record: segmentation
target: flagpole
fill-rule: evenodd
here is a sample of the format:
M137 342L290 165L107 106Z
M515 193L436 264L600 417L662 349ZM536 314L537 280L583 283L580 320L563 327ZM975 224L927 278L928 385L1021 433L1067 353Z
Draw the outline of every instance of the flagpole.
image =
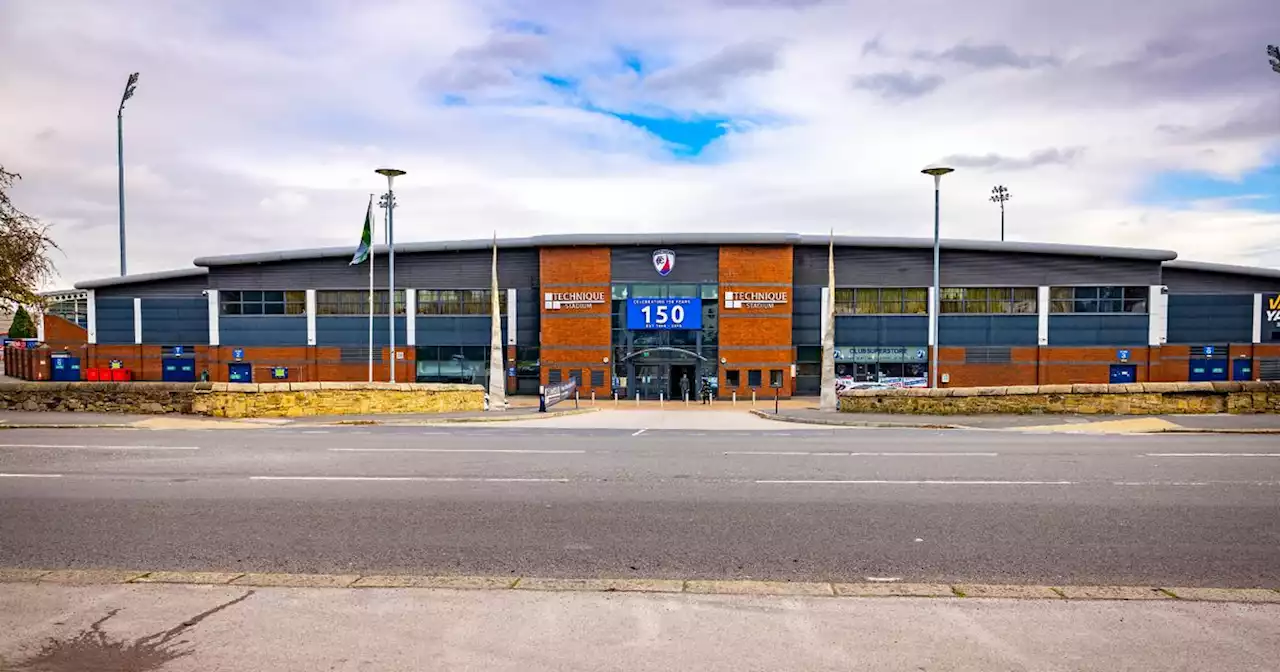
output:
M368 382L373 383L374 349L374 262L375 256L373 243L375 238L370 230L369 267L369 294L368 337L369 341L368 354ZM371 230L372 228L372 200L375 194L370 194L368 216Z

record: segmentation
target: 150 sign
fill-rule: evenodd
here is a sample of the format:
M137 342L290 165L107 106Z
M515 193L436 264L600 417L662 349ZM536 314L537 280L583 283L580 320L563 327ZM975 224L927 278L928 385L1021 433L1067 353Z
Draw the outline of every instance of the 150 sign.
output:
M680 297L678 298L639 298L629 299L627 303L627 328L633 330L701 330L701 300L693 297Z

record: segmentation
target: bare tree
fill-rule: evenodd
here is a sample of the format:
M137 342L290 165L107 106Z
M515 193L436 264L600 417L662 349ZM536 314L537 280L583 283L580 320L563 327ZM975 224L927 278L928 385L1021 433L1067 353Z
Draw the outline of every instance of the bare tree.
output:
M1267 51L1272 60L1270 61L1272 69L1277 73L1280 73L1280 47L1268 44Z
M25 305L40 305L43 299L36 293L40 284L53 274L54 267L49 255L57 246L48 234L48 227L35 218L19 210L10 200L8 192L21 176L7 171L0 165L0 300Z

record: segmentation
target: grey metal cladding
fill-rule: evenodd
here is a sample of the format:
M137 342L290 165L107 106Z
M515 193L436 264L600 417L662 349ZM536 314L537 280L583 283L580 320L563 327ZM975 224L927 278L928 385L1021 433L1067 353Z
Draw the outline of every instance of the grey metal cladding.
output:
M835 327L835 344L840 347L855 346L892 346L915 345L926 343L928 339L928 318L924 316L868 316L837 316Z
M1035 346L1038 342L1038 315L942 315L939 320L940 345L947 346Z
M943 249L940 259L941 283L946 286L1138 285L1159 284L1161 264L1156 260ZM837 286L900 287L926 287L932 285L932 251L924 249L860 248L838 247L834 250ZM799 285L825 285L827 280L827 251L825 247L806 246L794 248L794 284Z
M367 316L316 316L316 345L321 346L369 346L369 320ZM387 315L375 315L373 322L375 347L385 347L389 345L388 332L389 332ZM398 348L402 348L407 341L405 321L405 317L396 317L396 340ZM305 345L305 333L304 340L294 345Z
M632 246L611 248L611 269L613 282L672 283L718 283L718 269L719 247L712 245L656 245L652 246ZM670 274L664 277L658 274L653 264L653 253L660 249L670 249L676 253L675 263Z
M1049 319L1049 329L1048 340L1050 346L1087 346L1100 345L1133 346L1144 347L1148 342L1148 314L1050 314Z
M96 317L96 341L100 344L135 344L134 315L134 306L131 298L97 298L95 303Z
M489 346L491 337L491 318L487 316L438 316L438 317L417 317L415 340L418 345L429 346L433 345L462 346ZM502 326L502 339L504 354L507 332L505 322Z
M208 302L203 296L183 298L142 298L142 328L143 342L147 344L176 345L208 344Z
M220 289L267 289L288 290L315 289L360 289L369 287L368 265L349 266L349 259L327 257L266 263L217 266L210 268L209 287ZM471 250L396 254L396 288L445 289L486 289L491 285L491 250ZM538 286L538 250L530 249L499 250L499 286L521 288ZM375 257L374 281L376 287L385 288L387 283L387 256Z
M305 346L307 341L306 316L232 316L222 315L219 320L219 332L221 346Z
M1161 284L1167 285L1170 294L1220 294L1266 292L1280 291L1280 277L1264 277L1257 275L1198 270L1166 264L1163 268Z
M204 279L208 274L208 268L187 268L164 271L112 277L83 281L75 284L74 288L83 290L92 289L99 290L109 287L119 287L156 283L171 280L193 279L200 284L200 289L204 289Z
M1221 295L1185 295L1171 294L1168 298L1168 344L1251 343L1254 305L1252 294Z
M542 306L541 293L537 288L519 288L517 292L517 344L522 346L529 345L537 345L540 340L540 311Z
M203 298L202 292L208 288L208 276L204 274L125 284L109 285L94 289L96 297L124 297L133 298L162 297L188 297Z

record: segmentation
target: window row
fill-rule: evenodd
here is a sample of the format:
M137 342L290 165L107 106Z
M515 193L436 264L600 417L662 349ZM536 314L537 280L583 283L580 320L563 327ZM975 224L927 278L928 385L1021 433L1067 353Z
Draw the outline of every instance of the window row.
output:
M1051 313L1148 313L1149 287L1143 286L1120 287L1115 285L1104 287L1054 287L1050 289Z
M940 314L1036 314L1039 308L1037 287L942 287L940 298ZM1149 287L1090 286L1085 287L1054 287L1050 289L1050 313L1147 313ZM928 314L928 288L837 288L834 309L837 315Z
M306 314L306 296L304 291L221 291L219 297L222 315L282 315L297 316ZM491 290L416 290L416 315L489 315L491 311ZM326 316L366 316L370 314L370 294L368 290L317 290L316 295L316 314ZM373 315L387 315L389 306L389 290L374 290L373 295ZM395 311L397 315L405 315L405 291L397 290L395 294ZM499 292L500 313L506 313L506 292Z
M305 291L258 291L220 291L219 296L221 315L304 315L306 310Z

